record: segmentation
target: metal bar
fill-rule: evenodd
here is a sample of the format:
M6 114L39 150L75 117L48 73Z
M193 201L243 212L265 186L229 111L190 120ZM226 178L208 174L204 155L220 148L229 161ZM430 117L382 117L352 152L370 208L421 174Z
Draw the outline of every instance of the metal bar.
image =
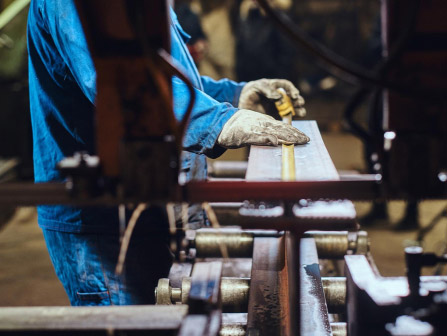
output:
M294 121L292 125L309 136L310 142L304 145L294 146L295 172L297 181L309 181L338 180L339 176L337 171L326 148L317 125L316 121ZM248 181L262 181L281 180L281 147L255 146L251 146L246 178Z
M247 322L247 335L265 336L276 335L288 335L288 326L289 320L288 311L284 304L288 299L287 293L288 289L287 282L286 269L284 250L284 237L280 238L255 238L254 244L253 259L249 298Z
M281 201L286 200L297 201L301 199L336 199L367 200L374 199L379 196L379 180L375 177L363 180L351 180L341 181L337 180L325 181L295 181L291 182L275 181L252 182L248 181L234 182L220 181L202 182L196 181L188 183L184 188L184 199L194 203L198 203L206 200L210 202L242 202L246 200L261 201Z
M136 306L120 307L116 306L102 307L24 307L0 308L0 334L39 332L43 334L46 332L55 332L62 333L88 331L102 331L102 335L107 331L118 330L116 331L155 330L176 330L179 328L183 318L186 314L188 309L187 305L165 306Z
M358 225L354 222L336 222L332 223L329 221L307 220L301 220L293 218L260 218L252 217L240 222L241 227L245 229L262 229L267 230L288 231L292 231L302 235L304 232L314 230L330 231L337 230L358 230Z
M318 256L315 242L313 238L303 238L300 242L300 291L301 295L300 299L301 321L301 336L331 336L332 333L328 315L328 311L326 303L320 274Z
M242 202L246 200L261 201L278 201L287 200L296 201L302 199L338 199L365 200L377 198L379 190L379 180L374 177L360 181L358 180L342 181L337 180L331 181L296 181L292 182L274 181L253 182L239 181L197 181L189 183L182 188L182 195L174 200L182 200L194 203L200 203L205 201L214 202ZM0 185L0 205L18 205L29 206L43 204L101 205L118 205L126 201L120 197L104 196L92 198L87 195L80 197L72 197L63 183L6 183ZM138 201L133 198L127 201Z
M222 262L218 261L212 262L204 262L196 263L194 266L191 278L191 286L188 299L189 310L189 314L202 314L210 312L212 310L220 308L221 302L220 288L221 284Z
M301 299L300 288L301 288L300 279L300 240L302 233L293 232L287 231L285 234L285 257L286 269L285 280L287 287L283 284L284 288L280 288L286 297L285 303L288 305L287 309L288 313L287 326L287 330L286 335L300 335L301 323L302 325L301 316L301 310L299 306L299 303Z
M30 1L31 0L16 0L13 2L6 8L0 13L0 31L8 24L24 9L29 5Z
M178 335L187 336L217 336L221 327L222 318L220 309L221 305L221 297L220 292L222 269L222 262L210 262L196 263L193 269L188 299L188 305L189 309L188 314L183 321L180 329Z

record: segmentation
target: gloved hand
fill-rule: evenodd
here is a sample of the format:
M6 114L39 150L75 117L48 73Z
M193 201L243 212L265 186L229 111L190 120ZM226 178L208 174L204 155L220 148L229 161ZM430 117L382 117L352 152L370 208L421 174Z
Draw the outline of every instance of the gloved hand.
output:
M303 98L299 93L298 89L288 80L276 79L262 79L254 81L248 82L243 88L240 95L238 108L243 109L247 109L267 114L277 119L280 119L274 103L282 97L277 91L278 88L283 88L291 99L296 113L299 117L303 117L306 115L306 111L303 106L305 102Z
M269 145L276 146L282 144L304 144L310 141L309 137L295 128L289 125L279 121L267 115L253 111L247 110L238 110L225 124L217 140L218 144L226 148L237 148L249 145Z

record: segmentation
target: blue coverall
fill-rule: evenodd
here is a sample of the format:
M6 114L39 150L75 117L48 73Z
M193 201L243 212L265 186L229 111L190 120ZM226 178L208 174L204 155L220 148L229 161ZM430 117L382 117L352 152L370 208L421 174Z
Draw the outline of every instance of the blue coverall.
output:
M86 151L95 155L94 128L94 105L96 93L96 74L73 0L31 0L28 24L29 73L30 100L33 135L35 182L63 181L55 167L58 162L77 151ZM164 214L151 209L141 216L128 253L125 282L115 276L113 272L118 252L118 212L116 208L82 208L63 206L38 206L38 222L43 231L51 259L73 305L145 304L153 302L153 289L158 278L166 276L171 262L171 256L165 240L166 235ZM226 121L237 111L238 99L244 83L236 83L226 79L218 81L200 76L185 44L189 37L179 25L175 14L171 8L170 26L173 58L180 64L195 87L196 101L183 144L186 151L182 154L181 167L189 179L204 179L206 175L206 155L212 157L220 156L225 150L215 143ZM189 98L187 86L177 78L173 78L174 110L176 117L181 118ZM198 212L193 220L203 222L203 214Z

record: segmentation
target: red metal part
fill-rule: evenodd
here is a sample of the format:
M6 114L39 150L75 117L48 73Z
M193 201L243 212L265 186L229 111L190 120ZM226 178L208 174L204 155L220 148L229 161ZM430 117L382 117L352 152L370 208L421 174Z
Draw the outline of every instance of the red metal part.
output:
M378 197L380 186L375 177L365 180L354 180L310 181L297 181L293 182L271 181L254 182L236 181L224 181L190 182L184 188L183 199L193 203L205 201L212 202L241 202L247 200L294 201L302 199L335 199L368 200Z

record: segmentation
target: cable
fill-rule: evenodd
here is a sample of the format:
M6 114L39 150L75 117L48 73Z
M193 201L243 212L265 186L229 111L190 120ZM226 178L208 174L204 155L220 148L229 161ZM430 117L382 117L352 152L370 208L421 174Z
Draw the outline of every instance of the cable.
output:
M133 212L123 236L119 254L118 260L115 271L115 274L119 276L122 274L124 267L127 252L132 234L138 220L141 214L147 207L147 203L140 203Z
M420 99L438 102L444 102L446 99L444 89L428 89L421 87L416 87L397 82L384 79L374 71L370 71L359 65L350 61L334 52L319 42L312 38L300 28L291 22L287 16L274 10L270 5L267 0L257 0L258 3L275 25L287 35L291 39L300 45L312 55L323 61L326 65L325 68L328 72L341 79L357 86L369 87L374 86L384 87L398 92L402 94L409 95L416 99Z

